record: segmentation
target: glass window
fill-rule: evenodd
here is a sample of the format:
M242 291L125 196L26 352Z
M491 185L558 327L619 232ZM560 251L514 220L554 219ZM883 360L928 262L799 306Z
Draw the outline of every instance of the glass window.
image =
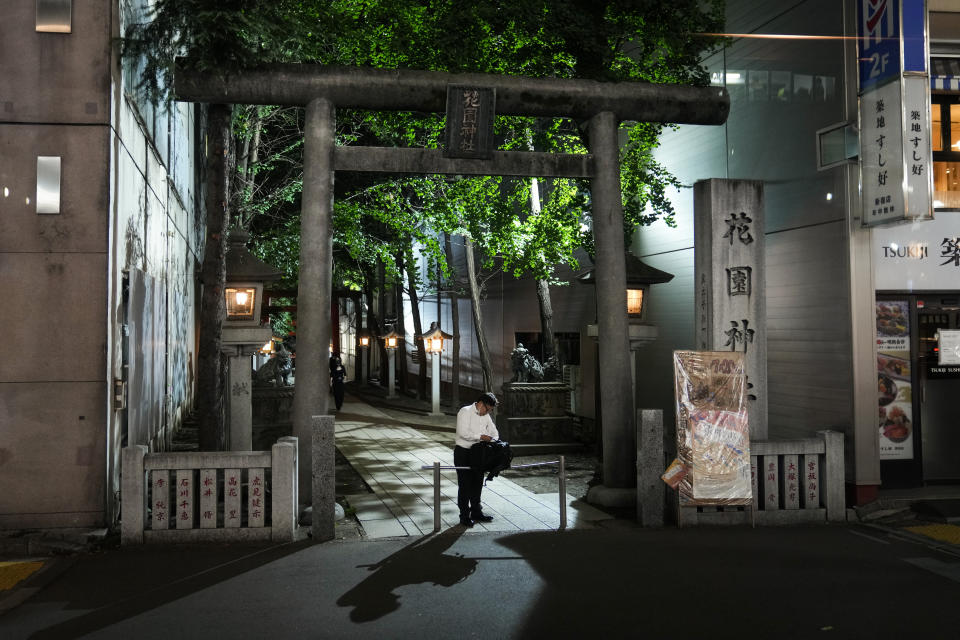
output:
M953 209L960 210L960 162L946 162L934 161L934 209Z
M70 33L72 28L72 0L36 0L36 32Z
M950 121L951 125L950 146L950 151L956 152L960 152L960 104L950 104Z
M960 210L960 99L957 95L936 93L931 96L932 106L931 120L932 128L934 202L934 210Z
M943 151L943 135L941 109L941 104L933 104L932 107L931 119L932 129L932 151Z
M61 166L61 158L57 156L37 156L36 210L37 214L60 214Z

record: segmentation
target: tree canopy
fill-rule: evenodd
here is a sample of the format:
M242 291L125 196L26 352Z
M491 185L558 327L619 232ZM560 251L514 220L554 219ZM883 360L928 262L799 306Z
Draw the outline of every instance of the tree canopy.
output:
M721 31L723 0L626 0L606 2L591 0L480 0L470 3L447 0L157 0L149 19L130 25L123 43L126 54L144 57L143 87L158 96L169 85L174 55L186 56L202 70L235 70L272 62L297 62L620 81L703 84L708 79L698 60L713 41L699 34ZM437 234L468 234L489 258L499 257L510 271L548 277L558 264L574 264L574 252L581 246L591 247L589 184L572 179L541 183L542 205L536 213L529 208L530 182L496 177L472 178L338 175L334 229L338 276L356 281L378 258L391 266L399 248L413 241L441 265L445 262ZM235 111L234 128L238 150L249 150L237 165L233 208L239 222L255 232L262 255L295 277L302 177L302 110L272 107L244 107ZM674 210L664 194L677 181L651 157L663 125L626 122L621 168L626 232L660 218L671 224ZM390 113L338 110L338 143L437 148L442 143L443 119L441 114ZM585 152L579 124L564 119L498 118L495 128L503 149Z

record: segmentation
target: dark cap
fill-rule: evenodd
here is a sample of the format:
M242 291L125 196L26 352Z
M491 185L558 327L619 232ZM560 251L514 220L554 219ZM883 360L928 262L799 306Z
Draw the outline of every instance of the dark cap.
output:
M498 401L495 395L491 392L486 392L481 394L477 400L477 402L481 402L485 404L489 407L495 407L498 405Z

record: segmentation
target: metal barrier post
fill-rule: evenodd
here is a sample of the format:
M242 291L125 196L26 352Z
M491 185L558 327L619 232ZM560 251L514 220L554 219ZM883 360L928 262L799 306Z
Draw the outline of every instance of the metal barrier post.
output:
M559 477L560 525L559 530L565 530L567 523L566 504L565 481L565 458L561 455L559 458Z
M440 461L435 461L433 467L434 499L434 533L439 532L441 528L440 495Z

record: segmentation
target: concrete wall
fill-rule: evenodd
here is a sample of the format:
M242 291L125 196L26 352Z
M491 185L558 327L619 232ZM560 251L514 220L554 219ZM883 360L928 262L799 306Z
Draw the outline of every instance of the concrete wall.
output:
M138 268L158 281L164 308L148 310L166 327L160 344L151 345L159 374L150 381L161 431L169 432L192 402L191 360L194 349L194 267L203 230L194 216L192 108L180 107L172 114L150 110L146 119L134 101L127 99L111 40L120 33L121 10L114 0L74 0L71 34L35 32L35 2L0 3L0 59L8 61L0 78L0 263L0 317L8 331L0 349L0 528L92 526L112 523L118 508L120 448L127 438L127 413L112 410L112 380L124 378L124 271ZM61 157L61 213L36 214L36 158L40 155ZM162 142L162 149L151 142L152 135Z

